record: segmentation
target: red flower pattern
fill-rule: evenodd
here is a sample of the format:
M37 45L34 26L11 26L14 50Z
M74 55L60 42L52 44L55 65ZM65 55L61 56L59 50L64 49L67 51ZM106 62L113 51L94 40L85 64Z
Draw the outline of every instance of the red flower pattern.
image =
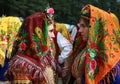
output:
M35 48L36 43L37 42L33 41L30 46L30 48Z
M95 42L90 42L90 48L93 49L95 49L98 53L100 50L98 46L97 46Z
M89 63L90 61L90 53L86 53L86 63Z
M42 52L46 52L48 50L48 46L44 45L40 43L41 48Z
M25 50L26 49L26 45L23 41L19 46L19 47L21 50Z

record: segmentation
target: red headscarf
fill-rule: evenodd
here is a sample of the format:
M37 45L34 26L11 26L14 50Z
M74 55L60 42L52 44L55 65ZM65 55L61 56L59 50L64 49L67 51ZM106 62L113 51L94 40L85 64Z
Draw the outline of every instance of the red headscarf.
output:
M34 14L30 16L28 16L25 20L25 21L20 29L16 39L16 41L13 47L13 51L12 54L13 58L11 62L10 63L11 65L8 71L9 72L13 70L17 67L18 67L24 72L28 72L33 75L31 75L28 77L34 78L38 78L38 76L41 81L45 79L46 79L47 76L44 73L44 69L45 71L46 66L52 66L52 67L55 71L56 67L56 64L54 58L51 54L49 49L50 49L48 45L48 26L47 24L49 19L46 14L45 12L39 12Z

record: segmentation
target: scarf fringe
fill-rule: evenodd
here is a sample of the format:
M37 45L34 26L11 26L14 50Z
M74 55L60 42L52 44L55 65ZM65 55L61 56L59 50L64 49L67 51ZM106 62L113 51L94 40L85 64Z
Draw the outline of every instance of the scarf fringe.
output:
M98 83L100 84L112 84L109 82L114 81L115 81L115 77L119 74L120 74L120 60L115 67L109 72L107 74L104 78L105 79L101 79L103 80Z
M56 70L56 65L55 61L53 57L46 55L48 56L45 56L41 58L40 59L39 64L41 65L38 66L36 65L28 59L26 59L22 57L18 56L14 57L10 63L9 62L10 66L7 72L7 77L11 77L12 74L11 73L14 69L19 68L22 72L23 73L30 73L30 76L28 76L32 79L39 78L40 81L47 80L47 76L44 71L45 71L46 66L52 66L52 69L55 70Z

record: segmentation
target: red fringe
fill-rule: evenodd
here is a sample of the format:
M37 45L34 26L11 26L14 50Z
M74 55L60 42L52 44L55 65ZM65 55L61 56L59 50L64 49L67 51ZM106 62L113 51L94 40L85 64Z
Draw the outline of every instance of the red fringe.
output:
M10 63L10 68L8 69L7 76L8 74L10 78L12 76L10 76L12 71L14 71L14 69L19 68L22 72L20 73L30 73L30 78L34 79L35 78L39 78L40 81L46 80L47 77L44 73L44 69L45 71L46 66L52 66L53 70L56 70L56 62L55 62L53 57L47 55L47 56L42 57L39 62L40 65L39 66L34 63L28 59L24 58L25 57L15 56Z

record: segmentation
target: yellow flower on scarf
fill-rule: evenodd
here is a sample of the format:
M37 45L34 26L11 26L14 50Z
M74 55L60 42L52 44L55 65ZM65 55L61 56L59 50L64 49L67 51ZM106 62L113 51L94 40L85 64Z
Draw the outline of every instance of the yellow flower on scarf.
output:
M36 26L35 31L40 40L44 39L43 38L43 33L41 29L42 28L37 27Z

